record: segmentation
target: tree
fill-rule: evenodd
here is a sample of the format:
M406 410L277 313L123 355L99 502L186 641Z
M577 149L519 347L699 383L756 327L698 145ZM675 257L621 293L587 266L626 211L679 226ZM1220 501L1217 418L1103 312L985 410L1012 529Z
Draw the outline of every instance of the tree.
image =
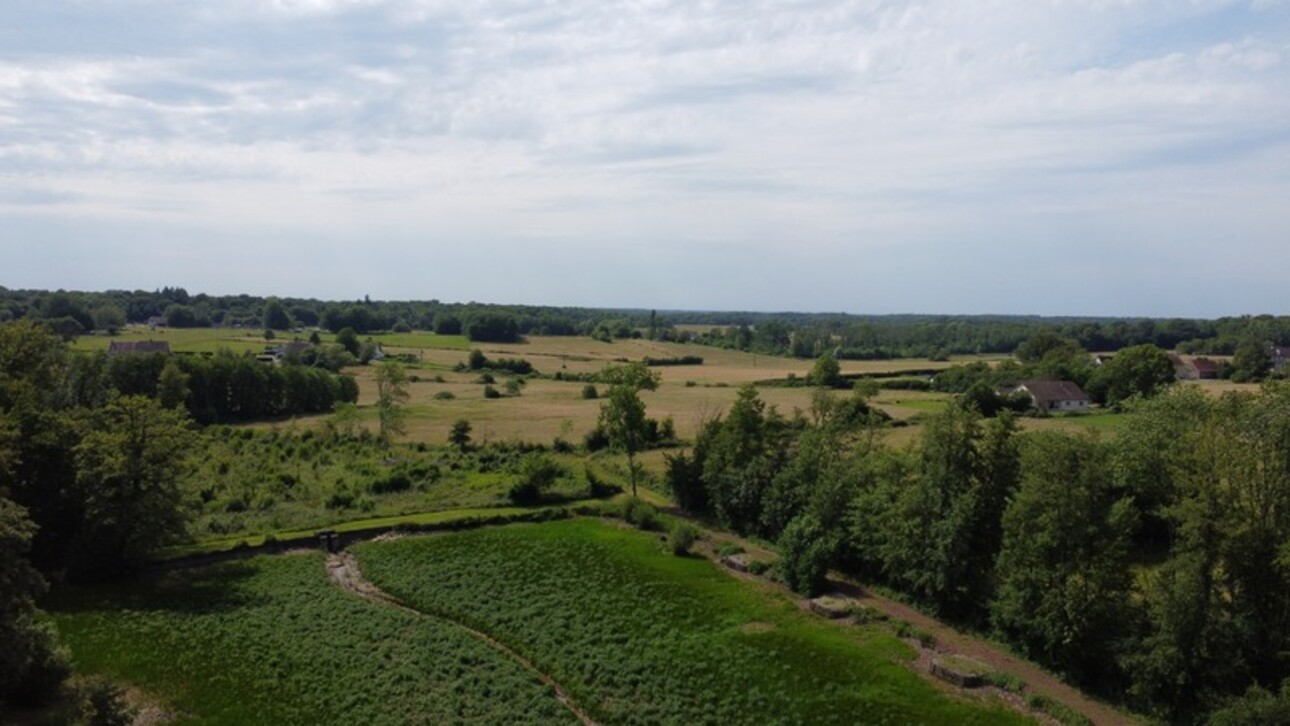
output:
M110 335L115 335L126 323L125 312L115 305L105 304L93 310L93 318L95 327L106 332Z
M838 388L842 381L839 362L830 354L826 353L818 359L808 377L808 381L811 385L829 388Z
M837 535L826 532L814 515L804 514L792 520L784 530L779 540L782 556L782 570L786 584L796 592L811 597L821 595L827 583L827 573L838 544Z
M1115 356L1098 368L1090 379L1089 390L1091 397L1106 405L1115 405L1135 395L1149 397L1173 383L1176 379L1173 363L1163 349L1151 344L1145 344L1121 349Z
M81 565L94 575L114 574L139 564L158 547L184 534L185 514L179 482L187 467L187 454L195 441L186 412L165 408L149 397L124 395L94 413L91 426L75 448L76 478L84 513L80 544Z
M345 327L336 334L335 342L343 347L347 352L356 357L358 356L361 344L356 331L351 327Z
M380 438L388 443L392 436L403 433L405 429L406 410L404 406L410 396L408 389L408 378L402 365L392 361L385 361L378 366L375 377L377 385L377 406Z
M453 445L464 451L470 443L472 427L469 421L465 419L458 419L453 424L449 432L448 441Z
M1262 380L1272 368L1271 353L1266 345L1257 339L1251 337L1243 339L1236 347L1232 361L1231 376L1232 380L1239 382L1256 381Z
M645 406L639 395L640 390L656 390L660 378L656 372L650 371L642 362L627 365L608 369L602 373L602 379L610 383L608 398L602 406L599 419L599 427L603 429L614 449L625 452L627 456L633 497L637 496L638 467L634 456L649 443L649 424L645 411Z
M46 589L44 580L28 561L27 556L36 527L28 517L25 509L0 496L0 703L19 699L38 702L67 674L52 673L53 678L44 677L41 665L57 661L53 633L38 622L35 601Z
M287 330L292 327L292 323L289 314L279 299L275 297L270 297L265 302L262 319L262 327L266 330Z
M189 377L179 366L174 359L170 359L162 369L157 384L157 398L161 405L167 408L179 408L185 404L190 394L188 385Z
M505 342L509 343L518 342L520 338L517 321L513 316L499 313L481 312L472 316L465 326L465 334L472 342Z
M1112 484L1105 447L1093 438L1045 432L1032 434L1022 452L1022 485L1003 516L1003 539L997 563L998 588L990 613L996 628L1008 640L1028 654L1086 684L1100 677L1104 685L1115 680L1115 648L1133 619L1129 597L1133 578L1129 565L1130 540L1138 519L1131 500L1122 497Z

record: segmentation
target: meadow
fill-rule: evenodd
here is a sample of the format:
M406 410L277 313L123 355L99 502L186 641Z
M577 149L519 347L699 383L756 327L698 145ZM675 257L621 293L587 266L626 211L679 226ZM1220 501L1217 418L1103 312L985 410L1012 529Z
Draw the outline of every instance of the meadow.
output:
M908 646L877 627L839 627L807 614L788 596L766 585L735 579L704 558L671 556L654 535L593 519L576 519L533 525L525 524L359 545L354 549L365 575L382 589L418 610L469 624L518 651L565 686L572 698L601 723L842 723L1003 724L1028 722L1000 705L957 701L942 694L903 665L914 655Z
M47 605L79 672L104 674L131 685L182 723L225 724L276 723L448 724L454 723L533 724L577 723L546 686L526 670L449 623L365 601L329 583L321 553L254 558L256 559L106 586L60 591Z

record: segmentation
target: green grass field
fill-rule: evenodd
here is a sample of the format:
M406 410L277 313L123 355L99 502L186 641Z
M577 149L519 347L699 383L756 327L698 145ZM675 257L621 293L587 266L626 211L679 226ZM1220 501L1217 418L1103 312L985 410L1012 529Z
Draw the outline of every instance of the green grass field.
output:
M105 674L135 686L180 714L180 723L223 724L439 724L454 723L541 724L576 723L551 692L531 674L452 625L363 600L329 583L320 554L254 559L108 587L62 591L47 604L79 672Z
M415 608L469 623L527 656L568 688L572 697L605 724L700 723L844 723L995 724L1026 723L1025 719L1001 707L951 701L900 663L913 655L908 646L875 628L831 625L801 611L789 597L765 585L738 580L703 558L668 555L656 536L587 518L536 525L520 525L362 545L355 548L366 577Z

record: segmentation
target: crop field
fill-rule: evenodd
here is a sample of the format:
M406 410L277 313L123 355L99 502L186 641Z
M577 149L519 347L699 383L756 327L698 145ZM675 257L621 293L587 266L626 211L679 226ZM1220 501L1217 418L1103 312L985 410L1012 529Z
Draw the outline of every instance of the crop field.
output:
M243 329L213 328L150 328L142 326L124 327L117 336L87 335L78 337L72 344L74 349L91 351L98 350L107 350L111 341L166 341L174 353L213 353L221 349L227 349L237 352L260 353L268 342L264 339L262 331ZM284 340L293 339L290 334L283 333L280 337Z
M684 723L839 723L1002 724L1027 722L998 704L954 701L901 665L913 655L909 647L877 628L832 625L802 611L785 595L764 585L735 579L704 558L670 556L655 536L588 518L533 525L518 525L360 545L355 550L365 575L378 586L419 610L468 623L522 654L565 686L573 699L599 721L607 724Z
M48 606L80 672L105 674L141 689L186 723L223 724L278 723L432 724L451 723L538 724L576 723L547 687L525 669L448 623L369 602L338 589L328 581L320 553L251 560L113 586L63 591Z

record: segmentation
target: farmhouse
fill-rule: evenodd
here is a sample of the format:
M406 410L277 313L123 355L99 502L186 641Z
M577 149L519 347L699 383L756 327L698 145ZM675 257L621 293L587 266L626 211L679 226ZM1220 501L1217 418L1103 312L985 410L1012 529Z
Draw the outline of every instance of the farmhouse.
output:
M1273 370L1279 373L1284 372L1290 365L1290 347L1273 347L1270 352L1273 366Z
M1202 357L1191 360L1189 365L1194 372L1196 380L1217 380L1220 376L1220 367L1219 363L1211 359Z
M1022 382L1015 387L1000 390L1001 395L1009 395L1016 392L1024 392L1031 397L1034 407L1042 412L1088 411L1091 399L1072 381L1032 380Z
M161 353L169 356L171 352L167 341L149 341L111 341L106 355L113 357L121 355Z
M1202 357L1186 360L1176 354L1170 354L1169 358L1174 367L1176 378L1180 380L1217 380L1220 376L1220 365L1211 359Z

